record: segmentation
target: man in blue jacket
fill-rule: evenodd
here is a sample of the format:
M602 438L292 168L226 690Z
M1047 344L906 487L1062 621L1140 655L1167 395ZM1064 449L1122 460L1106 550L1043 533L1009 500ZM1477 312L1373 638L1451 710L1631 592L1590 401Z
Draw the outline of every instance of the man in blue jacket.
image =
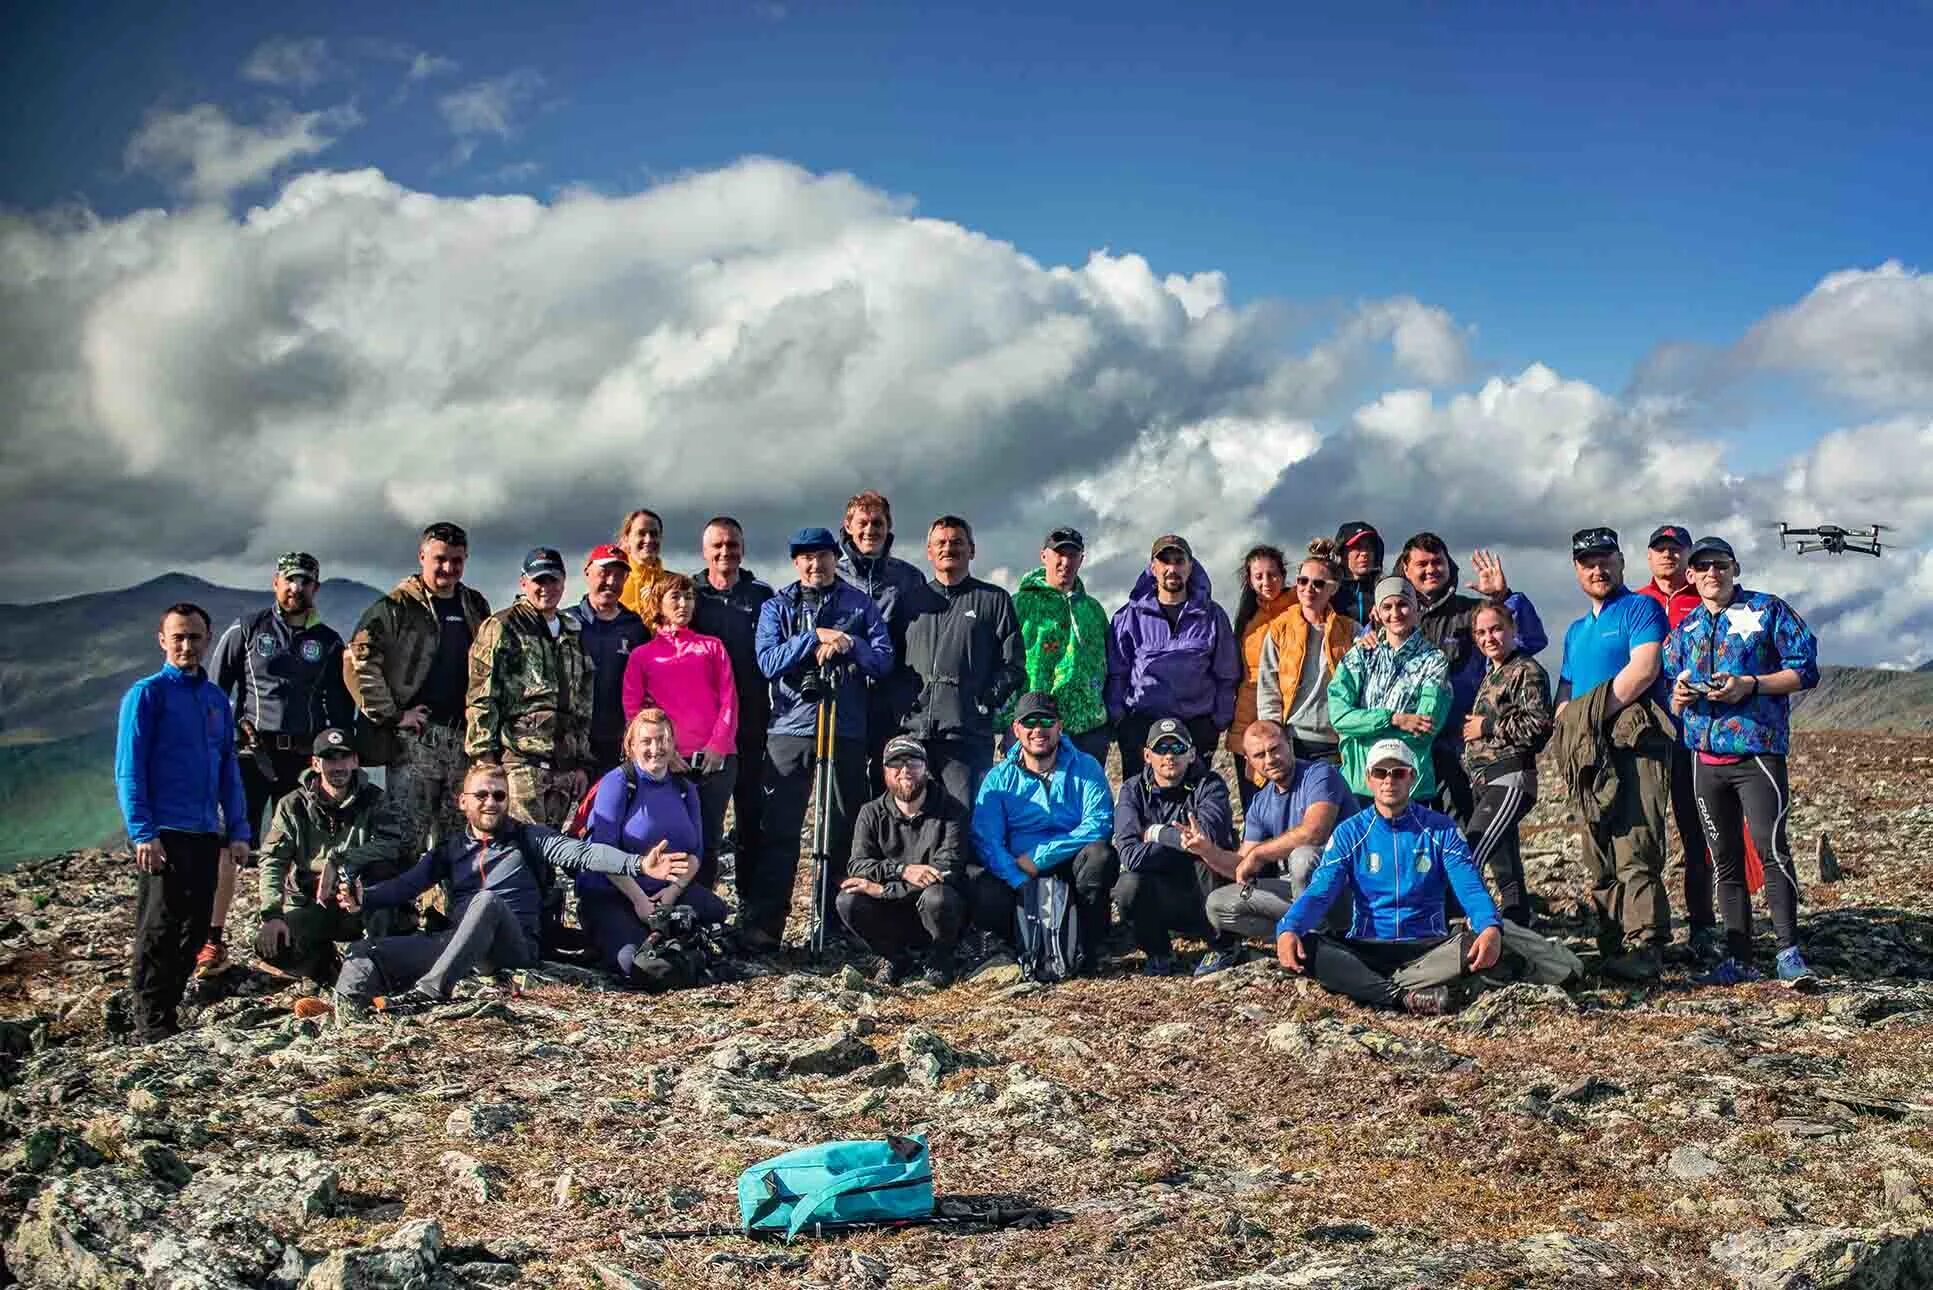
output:
M1079 957L1089 971L1099 963L1097 949L1108 922L1110 894L1118 872L1118 858L1110 840L1113 821L1112 798L1103 767L1062 733L1058 703L1050 693L1032 692L1017 701L1013 729L1015 742L981 782L969 827L977 864L969 865L968 876L975 925L1011 950L1020 889L1031 879L1045 878L1068 883L1079 914L1082 944Z
M1278 960L1292 972L1310 971L1325 988L1365 1004L1432 1016L1452 1010L1450 983L1467 973L1483 972L1497 962L1502 942L1500 917L1482 877L1472 862L1462 833L1450 817L1410 803L1410 792L1416 778L1416 756L1402 741L1389 739L1372 747L1367 763L1374 804L1338 826L1311 883L1277 925ZM1316 933L1334 900L1346 890L1353 898L1354 914L1347 938ZM1445 916L1446 886L1454 891L1469 919L1468 931L1451 934Z
M245 863L252 838L229 703L201 666L212 635L208 613L197 605L180 602L162 614L158 639L166 661L161 670L134 683L120 707L115 766L118 799L139 875L131 986L136 1041L147 1044L177 1031L177 1009L208 931L221 867Z
M1233 866L1226 858L1235 844L1228 787L1195 750L1186 727L1175 718L1162 718L1151 726L1146 747L1146 765L1140 775L1123 783L1114 810L1114 844L1122 869L1112 895L1146 956L1145 976L1167 976L1176 973L1170 933L1178 932L1209 942L1209 949L1194 971L1202 976L1235 964L1238 939L1210 925L1204 908L1209 895L1232 878ZM1214 844L1196 853L1186 847L1191 834Z
M839 928L834 904L849 859L855 813L867 799L868 682L888 675L896 659L886 625L871 597L836 576L838 541L827 528L803 528L794 534L789 547L798 580L776 593L761 608L755 635L758 664L771 685L772 715L767 739L761 848L755 864L739 875L740 921L748 950L769 951L781 942L799 862L802 828L814 778L817 708L823 697L836 698L831 801L821 807L829 813L828 874L820 916L826 929Z
M1158 717L1177 717L1187 726L1198 753L1210 758L1221 734L1233 721L1240 666L1234 634L1227 613L1212 600L1209 576L1193 559L1190 544L1177 534L1164 534L1152 544L1150 566L1139 576L1127 603L1112 618L1107 640L1106 703L1110 722L1116 726L1124 782L1140 774L1148 729Z

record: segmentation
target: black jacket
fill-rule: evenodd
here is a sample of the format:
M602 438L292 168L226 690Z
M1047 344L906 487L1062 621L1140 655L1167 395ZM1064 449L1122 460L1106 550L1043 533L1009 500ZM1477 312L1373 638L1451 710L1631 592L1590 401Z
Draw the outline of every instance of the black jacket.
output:
M902 729L922 739L992 739L995 717L1025 680L1025 648L1011 598L1005 590L971 576L951 588L935 580L926 581L903 603L907 611L904 661L918 679L917 695L903 719Z
M926 864L940 871L947 880L958 880L964 873L966 818L965 809L935 781L930 780L920 813L910 817L901 814L889 792L866 803L856 815L848 875L882 884L888 899L904 898L914 890L901 876L909 864Z
M698 597L691 627L694 631L721 639L730 660L739 707L739 748L744 752L762 752L771 711L769 684L758 663L755 639L757 622L764 604L776 594L773 588L757 578L750 569L741 567L738 579L727 592L712 588L706 569L692 575Z
M1193 867L1198 857L1179 847L1145 840L1149 825L1180 825L1187 816L1193 816L1197 825L1219 848L1234 850L1235 840L1228 789L1222 778L1198 759L1189 767L1181 783L1164 789L1156 785L1152 767L1145 767L1140 775L1124 783L1116 800L1113 841L1124 871L1143 872Z
M1375 586L1384 575L1382 571L1386 552L1383 539L1374 527L1361 520L1340 525L1335 538L1337 545L1344 548L1338 553L1345 570L1342 582L1333 599L1333 608L1359 623L1374 628ZM1366 533L1374 554L1374 567L1370 573L1353 578L1346 572L1348 551L1344 544Z
M308 624L298 629L290 626L274 606L236 620L219 638L209 672L219 689L230 695L236 721L260 733L305 737L331 727L351 729L356 713L343 679L343 639L312 612Z
M871 708L876 714L883 706L891 715L884 729L896 729L919 694L919 679L906 664L906 636L911 604L927 579L914 565L891 555L893 541L890 534L881 555L872 558L860 554L842 530L837 570L840 577L869 596L874 602L892 640L895 663L892 671L885 677L871 683Z

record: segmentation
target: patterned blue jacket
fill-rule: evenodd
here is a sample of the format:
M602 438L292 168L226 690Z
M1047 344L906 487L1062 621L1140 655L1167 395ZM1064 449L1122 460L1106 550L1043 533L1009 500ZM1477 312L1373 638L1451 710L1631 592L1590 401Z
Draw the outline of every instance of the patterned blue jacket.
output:
M1788 669L1798 672L1802 689L1810 689L1820 681L1816 638L1799 614L1779 597L1739 586L1729 607L1715 615L1702 603L1688 613L1667 637L1663 652L1663 676L1669 682L1684 675L1695 682L1709 682L1714 675L1761 676ZM1789 697L1755 694L1738 704L1721 704L1703 698L1695 700L1680 717L1683 743L1690 749L1721 755L1786 754L1789 748Z

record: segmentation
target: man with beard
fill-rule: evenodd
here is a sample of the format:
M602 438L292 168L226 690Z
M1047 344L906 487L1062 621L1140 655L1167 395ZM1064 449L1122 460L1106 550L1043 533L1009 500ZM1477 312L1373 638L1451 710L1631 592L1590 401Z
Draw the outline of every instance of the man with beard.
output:
M1064 526L1051 530L1042 544L1040 567L1024 576L1012 599L1023 644L1026 691L1051 693L1059 705L1066 733L1075 745L1104 766L1112 739L1105 702L1107 614L1099 601L1087 593L1079 574L1085 555L1085 540L1079 530ZM1001 716L1002 752L1011 743L1012 703Z
M884 791L882 754L885 742L900 729L920 690L920 679L907 661L906 634L913 605L927 581L914 565L891 554L894 541L890 500L875 490L864 490L849 499L844 516L836 574L872 599L887 630L895 659L891 672L868 683L866 769L873 796Z
M758 618L765 603L775 594L773 588L743 566L744 533L738 520L721 514L708 521L700 536L705 568L692 576L698 600L692 630L721 640L730 661L738 703L737 762L732 797L734 851L738 864L758 855L762 844L763 782L771 703L769 682L759 667L755 640Z
M1108 637L1107 707L1117 733L1124 783L1141 774L1148 731L1158 718L1175 717L1187 727L1198 753L1210 758L1220 735L1233 721L1241 661L1227 612L1211 599L1210 577L1193 559L1191 546L1178 534L1165 534L1152 543L1149 567L1138 578L1127 603L1113 616Z
M967 909L964 894L966 808L949 793L938 789L927 773L926 750L917 739L902 735L889 739L883 752L888 791L861 808L855 821L851 858L836 901L838 915L852 934L881 959L879 977L890 985L911 971L915 947L926 947L923 981L940 988L951 983L955 972L957 947Z
M629 576L630 564L623 550L614 544L602 544L591 549L583 569L587 589L579 604L562 612L577 626L580 641L593 666L591 715L589 740L593 773L601 774L621 761L625 719L622 704L623 678L630 651L650 639L651 633L640 616L623 605L620 596Z
M319 730L350 727L355 712L343 679L343 640L321 620L315 606L320 567L314 555L294 551L278 558L272 584L275 603L230 625L216 644L212 672L216 685L228 696L237 719L237 749L251 830L262 837L263 815L294 789L308 764L307 751ZM197 956L198 973L217 971L225 960L225 924L238 876L225 869L219 880L208 938Z
M1122 870L1111 892L1146 959L1143 974L1154 978L1177 973L1170 933L1177 932L1206 941L1210 948L1194 969L1194 975L1208 975L1238 962L1239 940L1210 923L1204 908L1210 895L1233 878L1235 866L1228 857L1234 841L1229 793L1225 782L1209 768L1181 722L1163 717L1150 727L1144 770L1123 784L1114 807L1114 845Z

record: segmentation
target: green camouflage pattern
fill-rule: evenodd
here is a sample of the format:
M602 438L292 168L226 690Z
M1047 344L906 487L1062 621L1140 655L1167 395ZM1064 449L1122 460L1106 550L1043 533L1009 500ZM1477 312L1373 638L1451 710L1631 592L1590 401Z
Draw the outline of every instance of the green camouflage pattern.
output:
M591 766L592 661L582 646L579 626L570 616L560 616L561 632L553 639L542 613L522 599L517 604L485 620L477 631L471 650L464 754L469 758L499 760L507 767L536 760L565 771Z
M1059 705L1063 729L1067 734L1082 734L1104 725L1107 718L1104 694L1108 616L1098 601L1086 593L1078 577L1071 594L1061 592L1046 582L1044 570L1037 568L1024 577L1012 599L1024 646L1026 679L1020 693L1039 691L1053 694ZM999 716L1002 728L1010 727L1018 693Z
M357 735L364 765L392 765L400 754L395 721L412 703L430 675L441 631L431 593L419 575L411 575L365 610L344 650L344 679L348 690L363 719ZM456 593L473 636L492 612L485 597L461 584Z
M452 727L426 723L418 732L396 728L398 754L386 770L389 800L398 821L406 863L413 864L426 849L460 833L468 826L456 802L466 767L459 731Z

